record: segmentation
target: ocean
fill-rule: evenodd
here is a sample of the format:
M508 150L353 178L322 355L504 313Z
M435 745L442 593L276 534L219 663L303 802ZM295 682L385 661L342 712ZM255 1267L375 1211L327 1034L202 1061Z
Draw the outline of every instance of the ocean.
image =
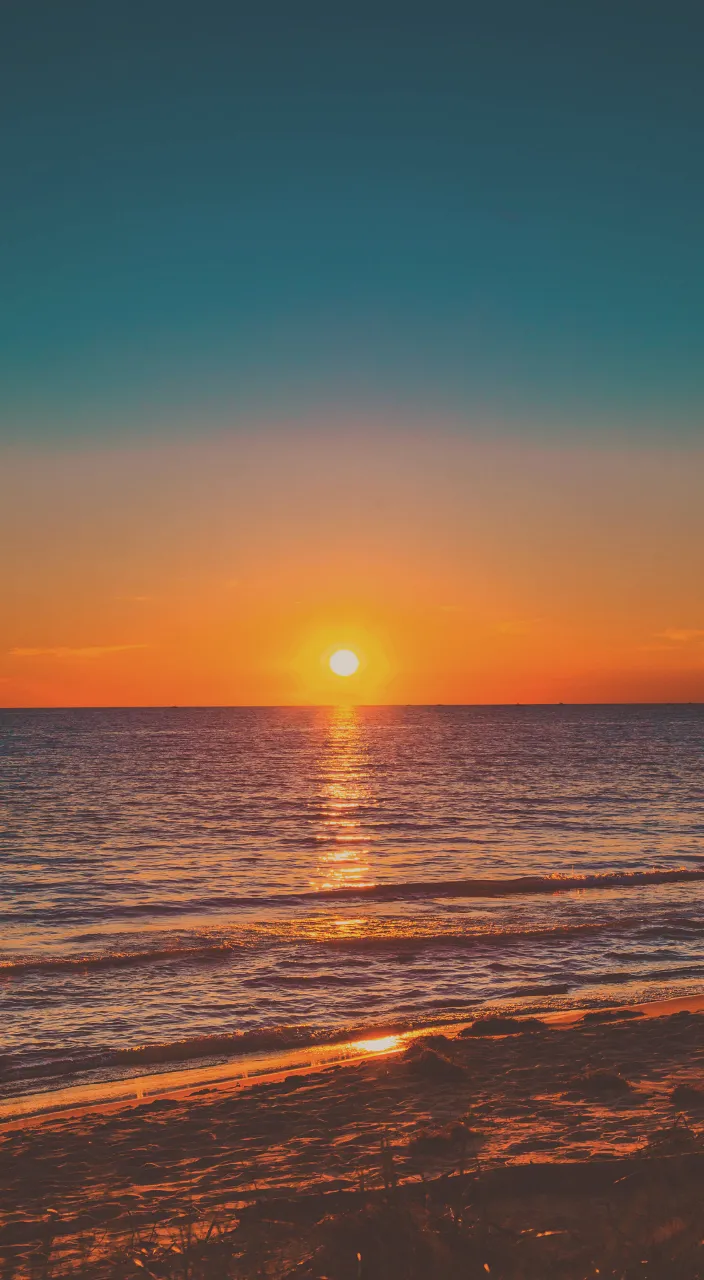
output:
M704 787L704 707L656 706L89 709L0 711L0 1090L7 1096L202 1062L216 1062L236 1054L463 1019L486 1009L536 1010L640 1001L701 991L704 980Z

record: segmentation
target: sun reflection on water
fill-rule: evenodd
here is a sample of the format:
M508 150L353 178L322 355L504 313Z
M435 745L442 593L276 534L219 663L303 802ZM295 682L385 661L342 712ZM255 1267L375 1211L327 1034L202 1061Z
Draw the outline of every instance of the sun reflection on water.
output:
M320 839L324 847L320 854L314 888L328 890L358 887L370 883L369 850L370 837L362 828L361 813L372 801L369 784L365 741L356 708L343 706L332 709L321 770L321 798Z

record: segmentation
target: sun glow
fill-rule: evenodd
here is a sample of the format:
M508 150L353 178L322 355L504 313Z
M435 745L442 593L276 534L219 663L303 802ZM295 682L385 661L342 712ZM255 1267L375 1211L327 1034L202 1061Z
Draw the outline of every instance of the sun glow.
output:
M329 665L334 674L343 677L348 677L354 675L357 671L359 667L359 659L353 651L346 649L340 649L333 653L329 660Z
M392 657L382 627L374 625L374 621L353 616L350 610L340 616L325 620L311 619L291 650L287 666L297 683L297 701L305 705L335 706L370 705L388 701L388 691L392 676Z
M393 1035L354 1042L354 1048L370 1053L388 1053L399 1047L401 1043L401 1037Z

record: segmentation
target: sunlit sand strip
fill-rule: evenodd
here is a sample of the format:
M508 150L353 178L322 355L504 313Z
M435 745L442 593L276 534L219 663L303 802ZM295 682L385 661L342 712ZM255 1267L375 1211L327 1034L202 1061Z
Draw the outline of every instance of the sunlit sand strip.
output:
M414 1039L436 1033L450 1036L472 1020L472 1014L458 1021L337 1044L282 1050L264 1055L251 1055L211 1066L200 1066L111 1081L105 1081L20 1096L0 1103L0 1124L8 1124L96 1107L103 1109L119 1106L143 1104L166 1095L176 1097L207 1090L228 1091L279 1080L289 1075L301 1075L340 1065L350 1065L370 1058L399 1054ZM622 1010L652 1018L686 1011L694 1013L704 1011L704 993L645 1003L602 1007L614 1013ZM539 1019L548 1025L570 1027L595 1009L582 1007L541 1012Z
M644 1003L593 1007L581 1007L542 1012L537 1015L542 1022L554 1026L569 1026L583 1019L586 1014L601 1012L617 1013L621 1011L642 1013L645 1017L653 1018L670 1015L680 1012L704 1012L704 993L688 996L667 998Z

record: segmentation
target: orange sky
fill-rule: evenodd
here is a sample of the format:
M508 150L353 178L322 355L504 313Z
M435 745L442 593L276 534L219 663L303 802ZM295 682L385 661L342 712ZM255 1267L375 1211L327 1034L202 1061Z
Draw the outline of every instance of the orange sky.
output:
M704 701L704 449L660 445L520 443L517 438L460 434L449 425L426 423L423 431L359 421L335 429L280 426L186 442L3 451L0 461L0 702L4 705L275 704L353 702ZM345 682L331 675L324 660L334 647L352 647L361 657L360 673Z

